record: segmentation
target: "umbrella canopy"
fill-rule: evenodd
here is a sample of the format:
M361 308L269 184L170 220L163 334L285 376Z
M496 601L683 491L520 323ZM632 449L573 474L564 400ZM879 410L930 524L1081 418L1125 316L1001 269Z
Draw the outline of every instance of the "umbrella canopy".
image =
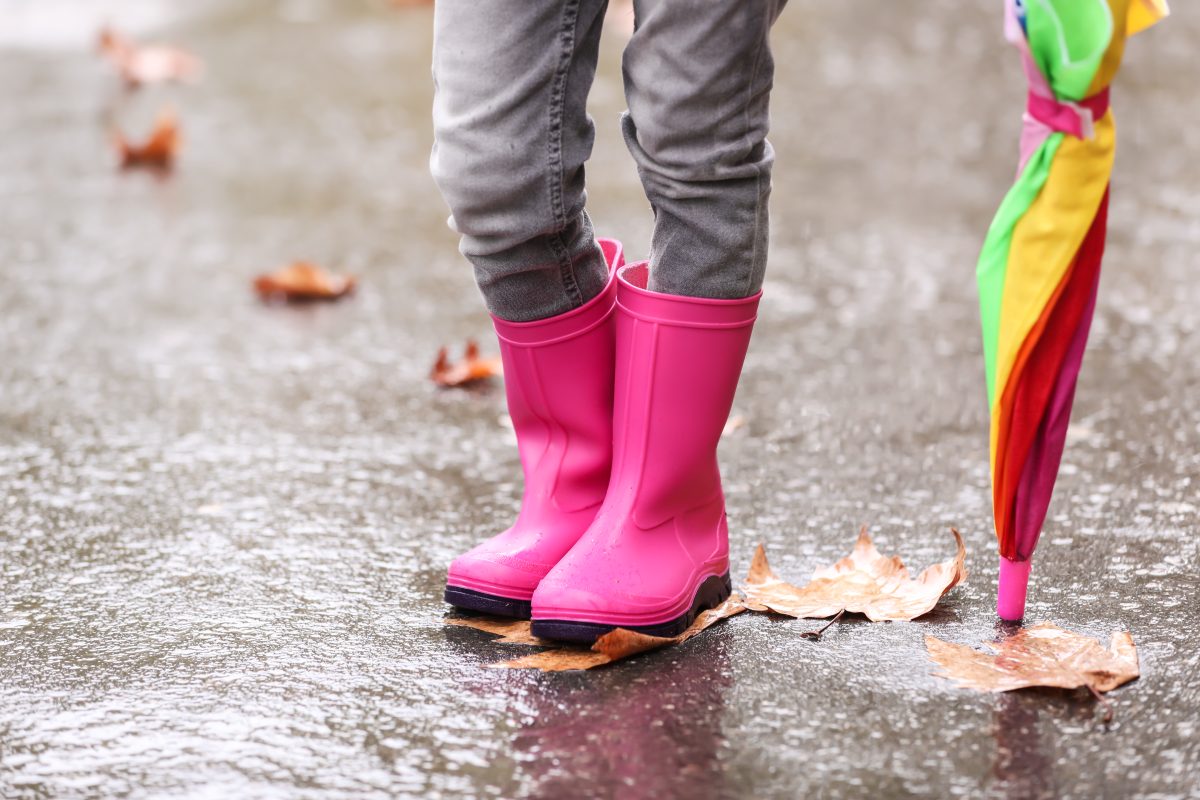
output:
M1030 560L1040 534L1059 467L1078 374L1093 312L1105 239L1109 185L1115 147L1115 124L1109 105L1109 87L1121 63L1126 38L1167 15L1166 0L1006 0L1006 37L1019 48L1029 89L1021 137L1018 175L989 228L977 269L991 430L990 455L995 525L1002 561L997 613L1006 620L1022 618Z

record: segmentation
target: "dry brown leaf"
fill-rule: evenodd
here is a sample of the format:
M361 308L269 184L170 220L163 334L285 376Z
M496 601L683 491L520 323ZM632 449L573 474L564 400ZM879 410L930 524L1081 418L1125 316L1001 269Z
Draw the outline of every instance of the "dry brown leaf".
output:
M450 362L446 348L441 348L430 375L433 381L442 387L457 387L488 379L503 372L500 357L481 357L477 343L468 339L463 359L455 364Z
M956 681L960 686L986 692L1001 692L1037 686L1071 689L1087 686L1096 692L1107 692L1140 676L1138 653L1129 632L1115 632L1107 649L1096 639L1062 629L1053 623L1045 622L1021 630L997 644L984 644L991 652L982 652L968 646L950 643L927 635L925 641L929 656L941 669L936 675Z
M196 81L203 71L203 62L192 54L172 45L140 45L130 38L110 28L103 28L99 34L98 45L100 52L116 69L128 86L135 88L143 84L172 81Z
M886 558L880 554L863 525L852 554L830 566L816 570L810 583L800 588L782 580L770 569L763 546L759 546L754 555L744 589L747 608L758 611L769 611L799 618L823 618L845 611L864 614L873 621L914 619L932 610L943 595L968 576L965 566L965 546L959 531L951 529L957 545L957 553L953 559L930 566L913 579L899 557Z
M134 144L118 131L114 132L114 143L117 149L122 167L151 167L161 169L168 169L172 166L181 142L178 122L173 112L165 108L157 117L149 138L143 144Z
M588 649L566 647L548 650L491 665L496 668L525 669L538 669L544 672L551 672L589 669L611 663L640 653L683 642L693 637L717 622L747 610L738 594L734 594L718 607L702 612L687 630L675 637L656 637L618 628L602 636Z
M500 636L494 643L540 646L553 646L554 643L533 636L531 632L531 621L523 620L484 616L472 617L450 618L445 619L446 624L471 628Z
M604 653L583 648L564 647L543 651L490 665L491 668L520 669L537 669L543 672L553 672L591 669L610 663L613 659Z
M254 288L263 300L283 300L289 302L300 302L338 299L353 291L356 284L356 278L352 276L339 276L330 274L317 265L303 261L297 261L270 274L261 275L254 280Z

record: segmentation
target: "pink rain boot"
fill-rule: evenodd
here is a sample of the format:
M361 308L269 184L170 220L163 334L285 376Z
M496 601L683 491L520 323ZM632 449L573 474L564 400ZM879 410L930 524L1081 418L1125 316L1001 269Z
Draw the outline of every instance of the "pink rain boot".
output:
M648 266L641 262L618 272L616 373L614 415L614 457L612 475L604 505L582 538L537 587L532 600L533 634L545 638L589 642L613 628L622 627L658 636L675 636L687 628L700 610L718 605L730 595L727 524L716 450L731 407L762 293L736 301L682 297L647 291Z
M615 240L598 239L610 269L610 280L602 292L580 308L552 318L526 323L507 322L493 317L501 352L509 412L517 438L525 485L520 513L513 526L454 560L449 569L444 600L457 607L518 618L529 618L532 592L546 574L576 542L594 518L605 495L611 468L616 270L624 264L622 245Z

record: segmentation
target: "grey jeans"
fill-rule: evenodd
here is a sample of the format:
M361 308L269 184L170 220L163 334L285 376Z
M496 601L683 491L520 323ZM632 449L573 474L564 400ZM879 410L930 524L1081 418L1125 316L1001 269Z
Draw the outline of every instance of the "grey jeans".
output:
M595 125L586 111L607 0L439 0L435 6L433 175L451 211L450 226L461 234L461 251L471 263L489 310L504 320L540 320L574 309L600 292L608 276L585 206L584 164L592 151ZM696 297L741 298L760 290L766 258L772 149L767 139L773 64L767 36L787 0L635 0L635 31L623 54L623 74L627 105L620 124L655 216L651 250L651 290Z

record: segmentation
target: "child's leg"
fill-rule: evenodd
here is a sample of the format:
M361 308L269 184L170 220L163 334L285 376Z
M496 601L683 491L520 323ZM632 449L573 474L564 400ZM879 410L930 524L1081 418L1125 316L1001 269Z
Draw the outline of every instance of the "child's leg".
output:
M606 0L439 0L435 7L434 102L435 145L431 157L431 171L452 212L450 225L462 235L461 250L472 263L489 311L507 321L528 321L550 317L578 307L599 293L608 280L607 267L584 208L584 164L592 149L594 128L586 113L586 100L593 79Z
M767 252L768 206L773 151L767 140L769 95L773 80L773 63L767 34L786 0L635 0L637 28L624 54L624 77L629 110L622 120L624 134L656 217L651 249L650 289L668 294L716 298L742 298L760 291Z
M460 608L528 618L534 588L591 524L606 493L611 468L615 343L614 334L616 283L608 274L623 264L619 242L596 243L584 205L584 163L592 148L593 126L586 114L586 99L594 74L605 0L438 0L435 12L435 144L431 169L452 211L451 225L462 234L461 249L472 263L494 321L503 361L508 409L518 443L525 486L520 512L513 524L456 558L448 569L445 599Z
M590 642L617 626L663 637L681 634L702 610L723 602L730 594L728 531L716 449L732 403L756 316L765 259L771 150L765 139L772 68L766 37L784 0L634 0L638 27L626 51L625 70L629 111L622 124L656 215L650 270L644 262L619 270L617 284L612 471L603 506L579 540L539 583L529 602L535 636Z

